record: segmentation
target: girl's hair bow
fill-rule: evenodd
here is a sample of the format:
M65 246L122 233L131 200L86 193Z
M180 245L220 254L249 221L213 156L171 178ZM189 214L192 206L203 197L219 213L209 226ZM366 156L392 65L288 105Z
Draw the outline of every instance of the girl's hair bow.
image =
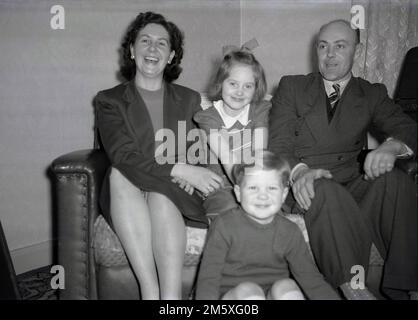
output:
M230 53L236 51L246 51L252 53L252 50L259 46L259 45L256 39L254 38L246 42L239 48L237 46L233 45L229 45L223 46L222 50L223 56L225 56Z

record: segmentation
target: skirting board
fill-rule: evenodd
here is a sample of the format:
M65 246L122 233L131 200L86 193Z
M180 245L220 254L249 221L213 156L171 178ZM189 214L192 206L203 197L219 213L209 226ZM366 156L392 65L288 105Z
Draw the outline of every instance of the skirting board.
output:
M53 260L52 255L52 240L47 241L25 247L13 250L12 249L10 253L13 263L16 274L20 274L35 269L49 265L51 265Z

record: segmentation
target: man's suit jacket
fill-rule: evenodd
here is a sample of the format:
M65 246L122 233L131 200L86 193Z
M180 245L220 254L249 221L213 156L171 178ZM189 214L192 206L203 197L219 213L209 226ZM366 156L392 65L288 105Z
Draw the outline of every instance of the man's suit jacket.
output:
M195 192L192 197L172 182L170 174L174 164L158 164L155 160L155 140L152 122L145 104L132 80L110 89L99 92L94 100L96 111L96 124L98 128L101 140L107 155L113 167L117 169L133 184L144 191L154 191L165 195L172 200L183 214L196 221L206 226L206 221L200 199ZM201 109L200 104L201 99L199 93L188 88L175 84L165 83L163 112L164 116L164 128L174 131L175 141L170 141L170 146L174 147L176 151L174 158L176 163L179 156L186 156L184 152L192 142L186 142L186 134L195 127L192 119L194 114ZM101 202L105 217L109 219L109 171L102 187ZM184 121L186 126L183 131L179 133L179 121ZM185 143L185 150L178 145ZM181 162L186 160L182 157Z
M358 157L366 142L368 130L376 130L386 137L392 137L406 143L416 154L417 134L416 123L408 116L403 113L400 107L389 98L385 86L381 84L372 84L360 78L352 77L345 89L339 102L332 121L328 123L326 107L326 94L322 77L318 72L306 75L286 76L282 78L272 100L272 109L270 114L269 131L269 149L287 158L292 168L299 162L305 163L311 168L321 168L330 170L337 182L348 182L361 174L362 166L359 162Z

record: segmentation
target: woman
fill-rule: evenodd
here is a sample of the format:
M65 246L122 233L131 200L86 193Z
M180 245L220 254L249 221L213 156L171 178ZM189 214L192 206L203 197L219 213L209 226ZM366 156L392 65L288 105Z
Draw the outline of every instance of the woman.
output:
M181 299L181 277L186 241L185 223L197 227L207 227L207 221L201 203L201 199L196 195L195 188L205 194L219 188L222 180L219 176L204 168L187 164L186 155L177 152L177 140L186 141L186 137L176 137L167 143L175 143L175 153L166 155L174 161L161 165L154 135L160 128L169 129L177 136L180 121L186 125L186 132L194 128L191 116L200 109L200 95L193 90L170 83L181 74L180 64L183 53L183 35L176 25L166 20L162 15L150 12L139 14L130 26L122 44L123 57L122 73L129 81L110 89L99 92L95 100L99 133L105 150L112 164L102 189L101 202L104 215L119 237L140 284L142 299Z

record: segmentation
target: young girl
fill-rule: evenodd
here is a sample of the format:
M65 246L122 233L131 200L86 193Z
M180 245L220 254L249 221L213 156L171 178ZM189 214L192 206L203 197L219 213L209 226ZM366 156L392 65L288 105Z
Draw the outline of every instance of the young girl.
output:
M205 195L204 207L208 216L221 213L237 207L238 204L234 195L231 180L231 171L234 164L250 162L252 153L256 149L266 148L267 142L267 133L268 117L271 103L264 100L266 85L264 70L252 53L247 50L237 50L226 54L210 86L208 97L213 101L213 106L205 110L200 111L195 114L194 119L206 133L211 153L208 166L213 171L223 177L223 187L209 193Z

